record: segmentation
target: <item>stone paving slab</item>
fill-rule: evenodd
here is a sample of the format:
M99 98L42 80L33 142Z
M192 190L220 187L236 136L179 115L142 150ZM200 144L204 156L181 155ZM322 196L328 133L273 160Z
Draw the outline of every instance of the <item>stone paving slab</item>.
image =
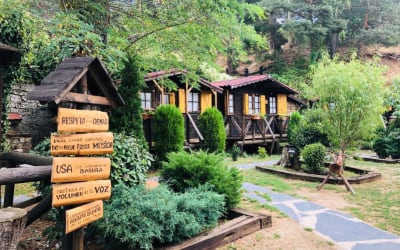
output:
M400 250L400 237L372 226L348 214L326 208L315 203L307 201L284 194L273 192L271 189L255 185L251 183L243 183L244 195L251 199L256 200L262 204L268 204L275 207L292 219L296 221L301 225L312 230L324 238L335 243L340 249L359 250ZM271 197L271 201L268 201L259 195L267 194Z

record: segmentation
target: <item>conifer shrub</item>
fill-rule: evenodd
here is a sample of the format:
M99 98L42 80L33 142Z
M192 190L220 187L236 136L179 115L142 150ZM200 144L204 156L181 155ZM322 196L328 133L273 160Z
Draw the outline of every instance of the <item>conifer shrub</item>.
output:
M325 152L325 146L320 143L316 143L312 144L306 145L302 151L302 157L305 163L305 167L304 167L307 172L309 172L317 174L323 173L324 167L324 161L326 153Z
M199 128L204 138L204 142L203 143L202 148L211 152L223 152L225 149L226 134L225 130L223 117L221 112L214 107L206 109L200 116L199 119Z
M160 181L166 183L175 191L182 192L190 188L195 188L209 183L213 188L212 190L225 196L225 205L227 209L233 208L239 203L241 195L240 191L242 183L242 176L238 169L229 167L224 164L222 155L214 153L208 153L204 151L190 152L181 151L168 154L167 161L163 163L160 173Z
M183 149L184 141L184 119L182 114L178 108L173 105L161 105L156 109L153 121L155 149L156 160L158 161L160 167L160 162L166 160L166 157L169 152L174 152L179 151Z
M104 208L104 217L100 220L90 225L90 233L97 238L104 241L106 249L152 249L163 244L180 242L193 236L209 228L217 225L219 219L224 213L224 200L223 196L211 191L206 187L200 187L181 194L175 193L169 190L165 185L161 185L154 189L148 190L142 185L132 188L119 184L114 187L112 193L112 199L106 202Z

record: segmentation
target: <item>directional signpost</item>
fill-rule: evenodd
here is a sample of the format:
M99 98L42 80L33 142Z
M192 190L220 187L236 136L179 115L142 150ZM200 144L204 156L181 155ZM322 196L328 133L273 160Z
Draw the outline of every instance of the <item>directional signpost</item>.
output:
M111 181L109 180L111 163L109 158L101 157L88 157L91 155L98 155L109 154L113 152L113 134L108 132L108 116L106 112L87 110L77 110L73 109L59 108L57 120L58 126L58 134L51 135L51 153L54 157L52 167L51 180L53 184L52 199L52 206L55 207L85 204L65 210L65 235L73 232L103 217L103 200L111 198ZM86 156L84 157L66 157L68 156ZM82 242L79 248L83 249ZM82 238L83 232L78 236Z

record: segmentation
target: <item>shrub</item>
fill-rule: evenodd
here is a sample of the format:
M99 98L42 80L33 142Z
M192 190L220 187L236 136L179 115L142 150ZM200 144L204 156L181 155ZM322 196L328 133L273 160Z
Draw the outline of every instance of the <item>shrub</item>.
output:
M129 188L123 185L118 185L113 188L112 195L112 199L105 204L103 219L96 222L90 225L90 230L98 239L103 240L107 249L152 249L156 245L179 242L191 237L217 224L219 218L224 214L223 203L224 205L223 196L210 191L204 187L200 187L182 194L177 194L170 191L163 184L152 190L147 190L141 185L134 188Z
M225 130L223 117L221 112L215 108L208 108L200 115L199 120L199 128L204 137L204 141L202 147L210 152L223 152L225 149L226 134Z
M290 118L288 125L288 133L287 131L288 137L288 141L291 145L295 139L294 136L294 132L299 126L300 122L302 118L301 114L297 111L291 113Z
M264 147L258 147L258 154L260 158L266 158L267 156L266 148Z
M156 159L159 163L162 161L166 160L166 157L169 152L174 152L179 151L183 149L184 141L184 120L182 115L179 109L173 105L160 105L156 110L153 120L154 135L155 149Z
M161 181L167 183L174 191L183 192L189 188L195 188L202 185L211 184L214 191L225 196L225 204L228 209L232 208L239 203L241 195L240 193L242 178L242 176L237 168L230 168L224 165L222 155L213 153L209 153L202 151L196 152L177 152L168 154L168 162L163 162L163 166L160 173Z
M324 134L322 123L323 115L320 110L307 110L303 115L303 117L298 125L299 126L292 126L290 133L290 139L289 143L295 146L301 150L308 144L318 143L318 142L326 146L330 145L329 144L329 140L325 132Z
M236 144L235 143L232 147L231 152L231 156L233 161L237 161L238 157L239 156L241 151L238 145Z
M153 160L152 156L142 142L132 136L124 133L114 133L114 151L110 158L112 163L111 174L111 180L114 185L118 183L123 183L127 186L132 186L136 185L145 181L145 175L148 170L151 166Z
M312 173L319 174L323 172L324 161L325 157L325 146L320 143L316 143L312 144L306 145L302 151L302 156L306 166L305 165L305 170L310 172Z

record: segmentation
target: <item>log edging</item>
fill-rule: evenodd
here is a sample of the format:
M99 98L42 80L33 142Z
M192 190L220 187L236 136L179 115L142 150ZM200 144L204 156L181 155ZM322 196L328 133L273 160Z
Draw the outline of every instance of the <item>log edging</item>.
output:
M289 178L317 182L322 182L327 175L322 175L303 173L298 172L298 173L282 170L264 166L256 166L256 170L257 169L261 171L280 175ZM345 166L345 169L360 174L359 176L346 178L350 184L360 184L374 181L382 177L381 173L365 170L358 168ZM331 176L326 183L335 184L344 184L343 180L339 177L335 178Z
M231 242L265 228L273 226L271 216L263 214L248 211L240 208L239 208L229 210L229 213L232 219L221 225L181 243L157 248L159 250L192 250L196 249L209 250L229 244Z

